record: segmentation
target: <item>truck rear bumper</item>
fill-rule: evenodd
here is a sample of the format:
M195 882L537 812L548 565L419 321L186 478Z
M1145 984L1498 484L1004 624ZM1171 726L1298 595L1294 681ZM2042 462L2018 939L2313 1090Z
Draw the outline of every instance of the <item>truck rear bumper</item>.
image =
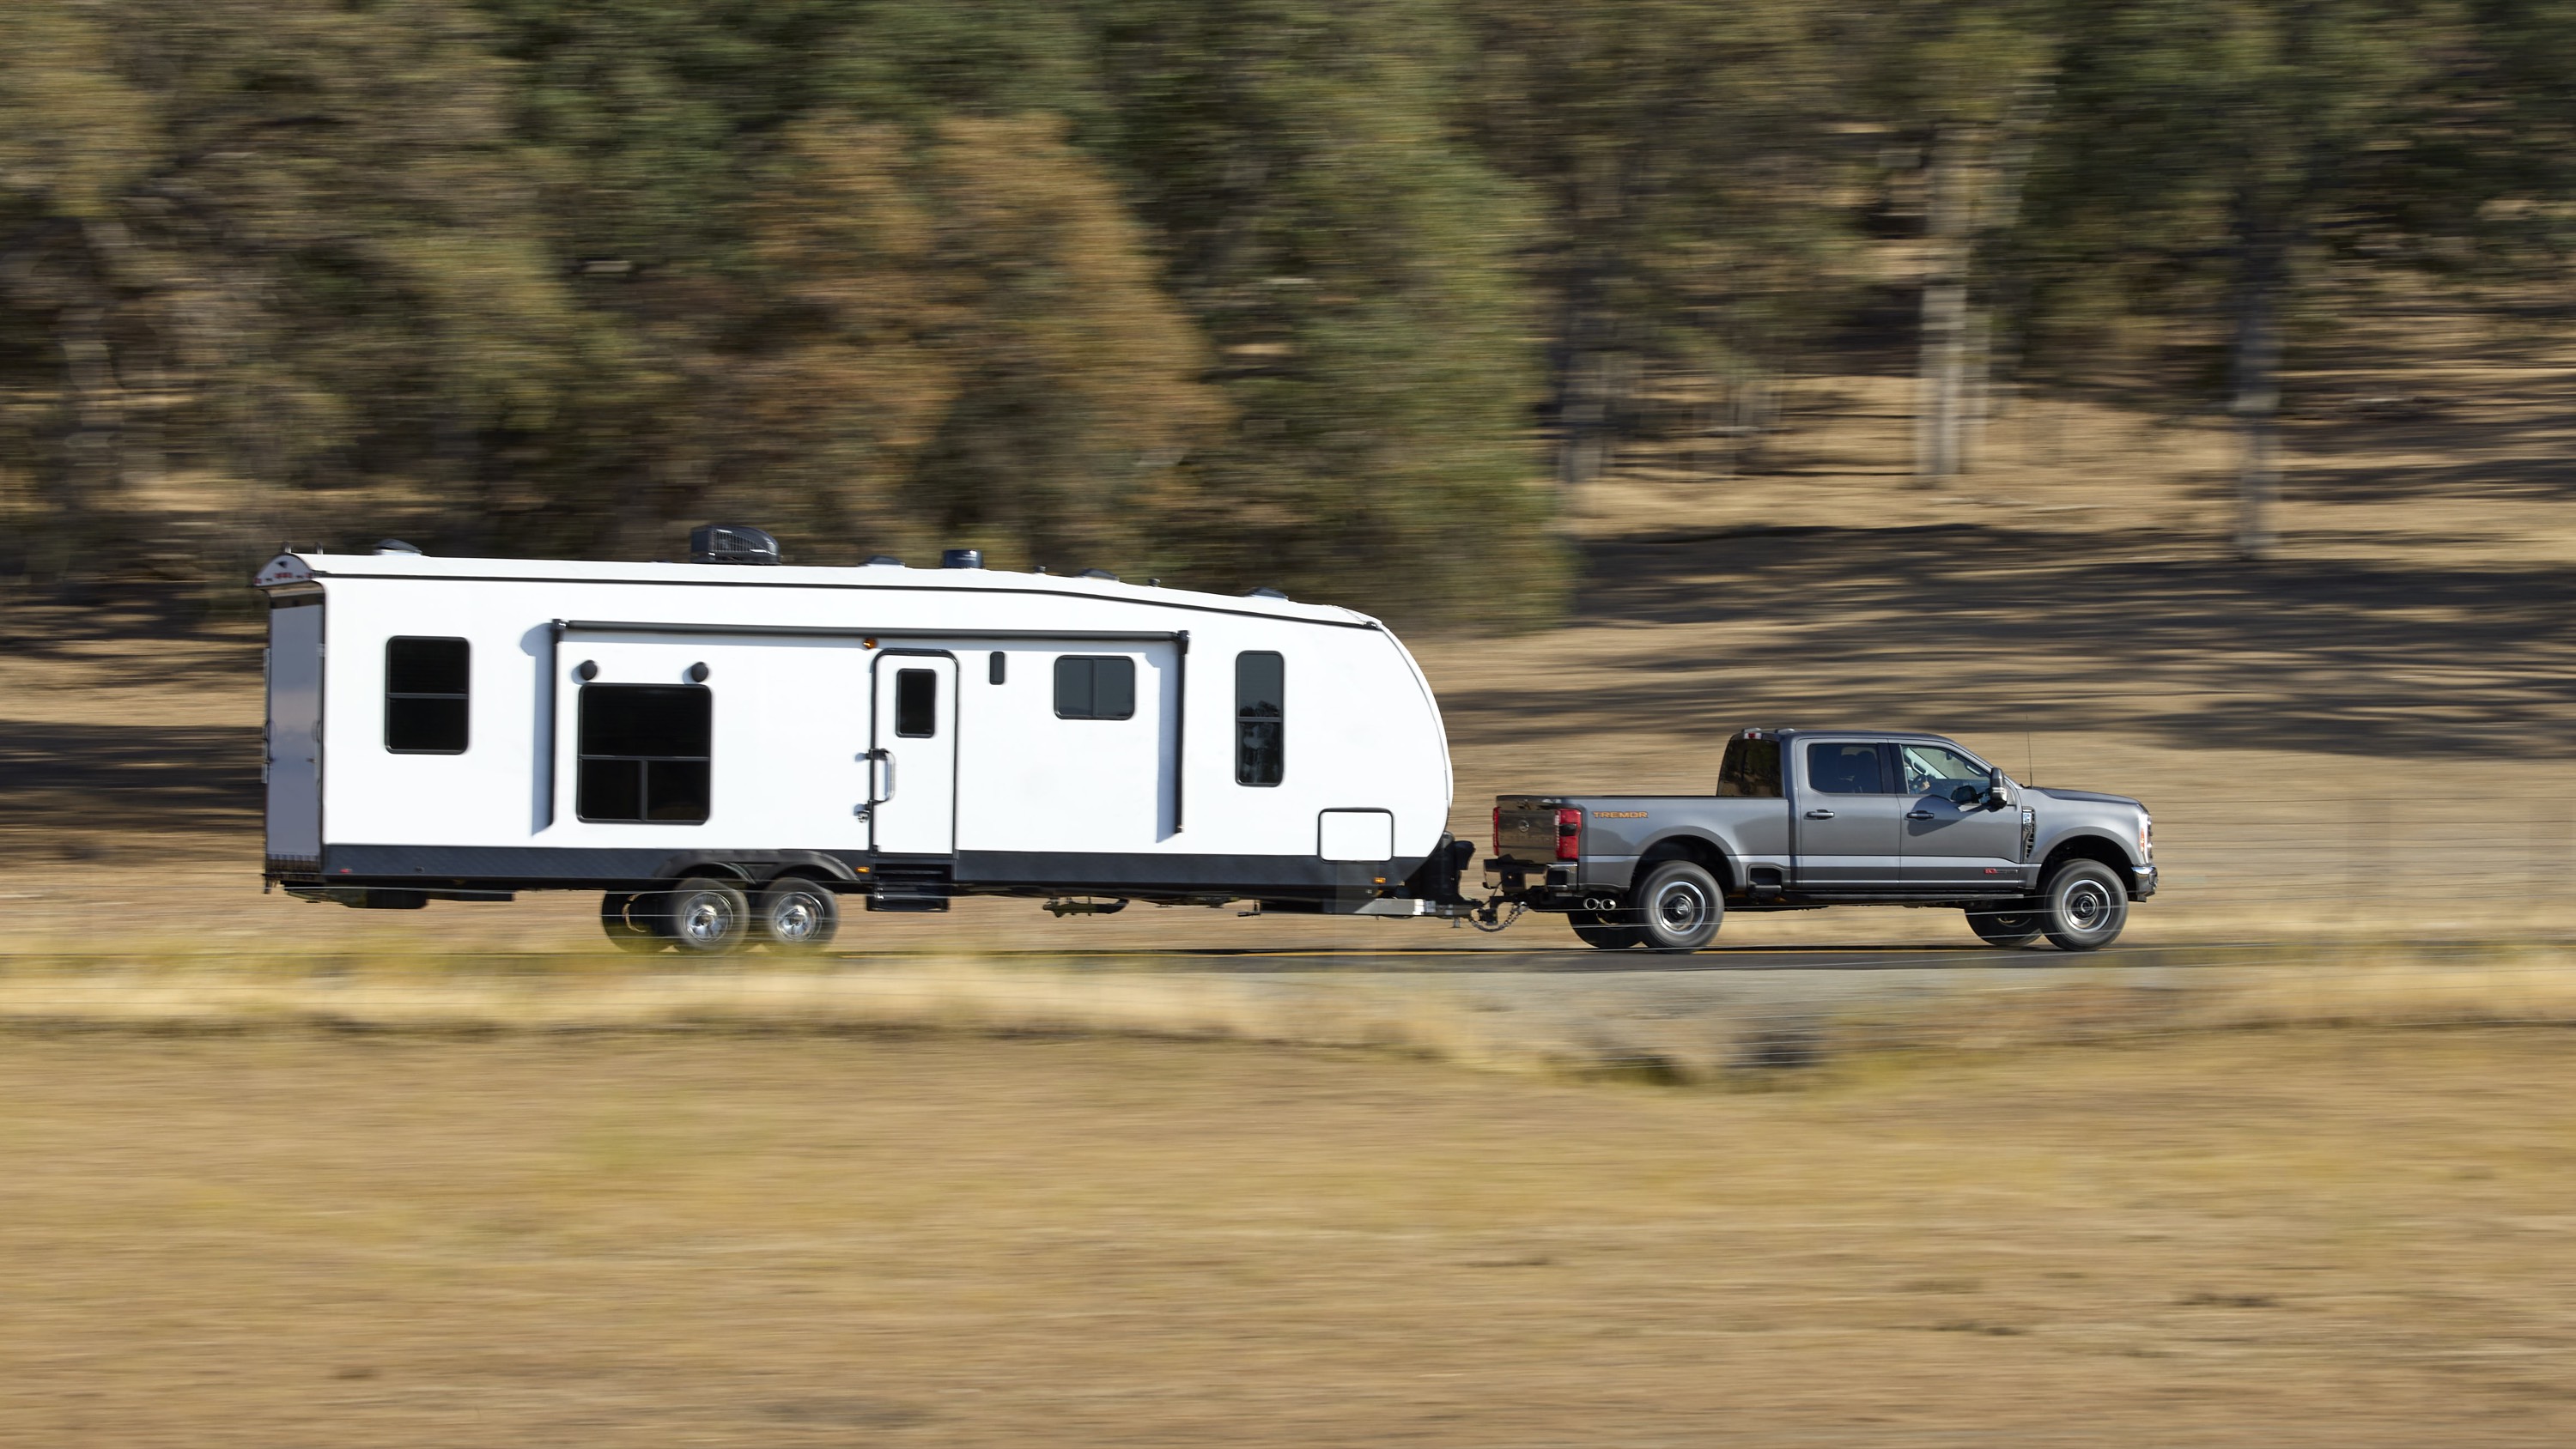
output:
M2131 867L2132 882L2131 894L2134 899L2145 899L2155 894L2158 887L2158 870L2152 863Z

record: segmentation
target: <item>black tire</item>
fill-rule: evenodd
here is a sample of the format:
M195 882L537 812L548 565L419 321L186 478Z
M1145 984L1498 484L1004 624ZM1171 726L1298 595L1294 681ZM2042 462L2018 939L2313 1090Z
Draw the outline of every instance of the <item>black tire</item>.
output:
M1715 877L1704 868L1688 860L1671 860L1655 866L1645 876L1633 898L1635 918L1649 950L1691 952L1708 944L1717 934L1724 915L1724 897Z
M1965 913L1969 926L1982 940L1998 948L2013 949L2029 945L2043 933L2045 919L2035 902L2015 901L2010 903L1968 907Z
M2111 869L2094 860L2078 859L2063 863L2049 875L2042 898L2044 931L2056 947L2071 952L2095 951L2114 942L2124 927L2129 904L2125 888Z
M1624 950L1640 945L1646 940L1646 934L1640 927L1614 919L1611 914L1591 911L1569 912L1568 920L1575 934L1587 945L1604 950Z
M603 895L600 917L604 934L619 950L640 954L657 954L668 949L671 943L656 932L652 924L652 896L647 894L612 892Z
M837 933L838 915L836 896L829 888L811 879L791 876L777 879L762 892L758 902L756 924L760 937L774 950L799 953L818 951L831 943Z
M686 955L717 955L741 950L751 935L752 910L744 892L733 882L707 877L686 878L663 896L655 917L656 930Z

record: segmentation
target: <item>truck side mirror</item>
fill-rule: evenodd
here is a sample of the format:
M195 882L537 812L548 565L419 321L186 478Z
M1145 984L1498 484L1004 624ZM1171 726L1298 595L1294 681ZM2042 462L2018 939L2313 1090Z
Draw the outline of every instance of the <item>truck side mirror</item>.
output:
M2003 809L2011 804L2006 780L1999 767L1990 767L1984 808L1990 810Z

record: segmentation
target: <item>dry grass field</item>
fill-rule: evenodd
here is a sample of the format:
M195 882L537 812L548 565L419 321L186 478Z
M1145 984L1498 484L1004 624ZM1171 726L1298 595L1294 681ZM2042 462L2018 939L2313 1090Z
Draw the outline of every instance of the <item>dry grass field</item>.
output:
M0 1256L13 1266L0 1344L0 1442L33 1445L1155 1445L2548 1445L2576 1438L2576 1122L2556 1032L2240 1033L2000 1058L1855 1058L1759 1093L1554 1085L1364 1055L1083 1040L19 1037L0 1058Z

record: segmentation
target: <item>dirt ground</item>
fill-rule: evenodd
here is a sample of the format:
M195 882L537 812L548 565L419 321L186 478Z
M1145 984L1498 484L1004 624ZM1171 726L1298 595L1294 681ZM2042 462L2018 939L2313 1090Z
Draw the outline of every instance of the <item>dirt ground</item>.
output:
M0 1442L147 1445L1303 1445L2563 1444L2576 1435L2576 1117L2555 1032L2251 1033L2010 1057L1834 1063L1758 1094L1547 1084L1369 1056L1173 1044L961 1039L13 1038L0 1062L0 1258L13 1266L0 1343Z
M1565 526L1582 581L1562 626L1530 635L1411 634L1446 711L1455 761L1455 830L1482 838L1491 794L1517 788L1709 790L1723 734L1745 725L1904 725L1952 733L2025 779L2138 795L2154 808L2168 891L2132 914L2132 941L2576 935L2576 469L2576 349L2393 307L2353 319L2341 344L2292 380L2278 559L2255 565L2232 557L2231 444L2218 419L2148 415L2101 399L2025 399L1989 427L1983 468L1937 491L1908 477L1909 395L1901 356L1843 355L1788 388L1788 414L1757 472L1729 478L1684 470L1674 448L1639 448L1570 506ZM395 947L597 945L591 901L536 898L511 907L440 906L406 919L257 895L257 621L195 619L166 596L128 590L78 610L15 600L0 610L0 899L18 923L10 948L70 946L139 923L223 946L269 937ZM854 917L849 942L862 948L1446 945L1469 934L1417 923L1253 919L1196 909L1053 921L1028 902L971 902L949 917ZM1879 910L1734 917L1728 943L1971 943L1955 913ZM1541 920L1505 939L1570 940L1560 922Z

